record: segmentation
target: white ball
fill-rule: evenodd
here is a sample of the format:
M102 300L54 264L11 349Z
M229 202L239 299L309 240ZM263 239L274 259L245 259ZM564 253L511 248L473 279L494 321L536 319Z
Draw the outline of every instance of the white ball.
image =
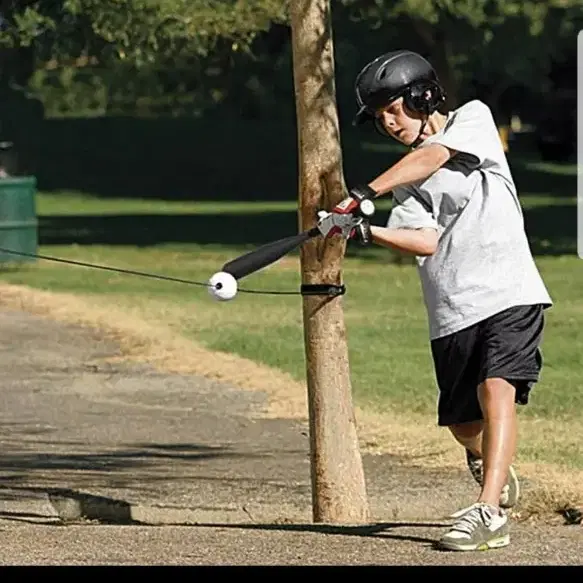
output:
M376 211L375 205L373 201L369 199L364 199L359 206L360 211L363 215L367 217L372 217L375 213L375 209Z
M208 280L208 291L214 298L220 301L225 301L233 299L237 292L237 280L230 274L226 272L217 272Z

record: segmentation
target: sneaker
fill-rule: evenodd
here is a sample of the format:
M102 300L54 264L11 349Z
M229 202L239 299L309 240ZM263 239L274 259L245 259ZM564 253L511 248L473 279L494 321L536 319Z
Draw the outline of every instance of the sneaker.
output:
M508 527L508 518L505 513L484 503L476 503L458 513L459 517L454 523L450 529L438 542L438 546L443 549L455 551L480 551L501 548L509 545L510 539Z
M513 507L518 501L520 493L520 487L518 479L514 469L511 465L509 468L507 484L503 487L499 501L500 507L506 509ZM483 485L483 460L474 455L472 452L466 449L466 457L468 467L475 481L481 486Z

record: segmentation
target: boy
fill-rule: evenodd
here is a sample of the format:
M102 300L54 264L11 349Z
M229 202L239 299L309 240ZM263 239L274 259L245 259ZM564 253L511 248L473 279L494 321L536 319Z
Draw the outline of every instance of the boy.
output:
M395 203L386 227L374 226L365 220L354 233L365 245L371 242L415 255L428 316L430 342L439 392L438 425L447 427L465 449L468 466L482 489L475 504L454 514L455 522L438 543L444 549L464 551L503 547L509 544L508 518L504 509L515 505L519 494L519 484L511 464L516 444L516 403L526 404L532 384L537 382L542 365L540 347L544 321L543 310L553 304L535 264L524 229L523 217L515 186L491 112L483 102L475 99L450 112L439 112L446 96L430 63L412 51L396 51L382 55L364 67L356 79L357 123L372 122L378 131L412 148L400 161L366 185L356 187L333 211L339 213L353 212L362 202L392 192Z

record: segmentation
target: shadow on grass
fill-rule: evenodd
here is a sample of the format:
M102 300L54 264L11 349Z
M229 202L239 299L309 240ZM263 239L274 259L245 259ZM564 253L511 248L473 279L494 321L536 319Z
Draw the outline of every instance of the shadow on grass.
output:
M519 194L525 194L551 197L558 200L575 197L577 189L577 178L574 165L569 166L563 165L544 164L528 159L510 159L511 169Z
M150 246L173 243L230 246L260 245L298 233L297 213L291 211L273 211L254 213L223 213L215 215L151 215L66 216L41 217L39 223L39 244L44 245L65 245L70 244L89 245ZM577 221L575 200L551 205L532 206L524 210L526 227L534 255L541 256L576 254ZM348 254L366 259L378 255L351 243ZM378 213L375 224L384 224L386 218L384 213Z
M229 117L211 119L178 118L143 119L127 117L46 119L37 130L27 134L22 154L31 161L30 172L36 176L40 190L48 191L82 191L103 198L146 198L162 200L233 201L296 200L298 188L297 134L295 119L256 121ZM341 126L343 164L347 183L354 184L371 180L404 154L406 149L372 131L359 131L347 124ZM532 144L532 136L526 135L510 144L509 160L521 192L559 196L572 196L576 190L576 175L565 166L537 164L538 155Z
M574 199L570 204L566 202L562 204L546 205L529 208L524 210L526 228L533 253L536 256L577 255L577 206Z
M147 246L168 243L189 243L227 245L261 244L298 233L297 213L290 211L274 211L268 212L236 214L231 212L214 215L183 214L179 215L144 214L73 216L55 216L39 218L39 243L45 245L77 243L83 245L99 244L110 245L126 245Z

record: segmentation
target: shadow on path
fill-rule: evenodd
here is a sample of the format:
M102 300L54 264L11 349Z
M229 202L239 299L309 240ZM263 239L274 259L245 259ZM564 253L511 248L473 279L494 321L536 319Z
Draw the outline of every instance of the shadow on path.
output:
M329 535L334 535L364 537L375 537L423 543L433 546L435 542L434 538L404 534L386 533L397 528L444 528L446 522L388 522L351 526L312 523L292 524L222 524L218 523L210 524L197 524L196 527L209 528L222 528L294 532L308 532Z

